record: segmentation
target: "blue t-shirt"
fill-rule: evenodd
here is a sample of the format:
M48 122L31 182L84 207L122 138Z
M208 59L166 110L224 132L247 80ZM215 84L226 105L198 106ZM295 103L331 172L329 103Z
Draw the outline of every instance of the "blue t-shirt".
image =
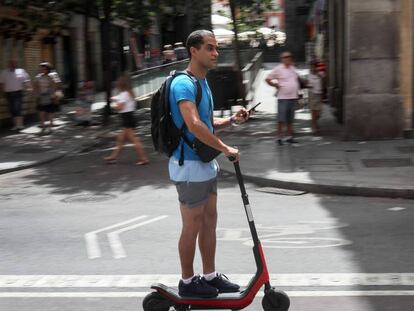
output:
M208 163L203 163L194 151L181 139L180 146L174 151L169 163L170 178L174 181L189 181L196 182L205 181L216 177L218 168L217 162L215 160ZM184 100L192 102L196 106L196 101L197 87L195 81L190 77L186 75L179 75L171 82L169 100L172 118L177 128L181 128L184 122L179 107L179 103ZM202 91L201 101L197 109L201 120L205 123L211 132L213 132L213 125L211 121L213 114L213 101L211 92L206 79L199 79ZM180 157L181 147L181 143L184 147L184 166L179 166L178 161ZM186 129L185 133L190 142L196 137Z

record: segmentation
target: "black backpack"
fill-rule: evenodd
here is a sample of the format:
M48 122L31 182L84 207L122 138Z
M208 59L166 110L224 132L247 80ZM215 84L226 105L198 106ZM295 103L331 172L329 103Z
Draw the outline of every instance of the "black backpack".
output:
M170 88L172 82L174 78L180 75L187 75L193 80L197 87L196 100L196 106L198 107L201 101L202 91L200 83L186 71L173 71L167 78L153 96L151 103L151 133L154 149L159 152L166 154L169 158L180 143L180 139L184 136L184 131L186 127L185 122L181 128L177 128L172 118L169 102ZM180 159L180 166L183 162L183 154Z

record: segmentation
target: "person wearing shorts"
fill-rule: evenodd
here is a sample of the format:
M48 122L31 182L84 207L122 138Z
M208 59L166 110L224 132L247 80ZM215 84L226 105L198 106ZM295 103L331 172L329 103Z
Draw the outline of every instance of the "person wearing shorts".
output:
M37 102L38 100L37 108L39 115L41 131L41 134L52 131L53 126L54 114L58 111L58 107L54 96L56 89L56 84L54 80L50 75L51 70L51 66L48 62L44 62L39 65L39 69L40 73L36 76L35 83L35 91L37 95ZM49 119L48 127L47 131L46 119Z
M118 78L117 83L117 87L120 92L118 95L111 98L115 104L115 108L118 110L120 117L122 129L117 137L116 146L109 156L104 157L104 160L108 163L115 163L119 155L123 148L125 140L129 140L134 145L138 159L135 165L145 165L149 164L149 161L145 151L144 147L139 138L135 133L136 121L134 113L136 109L135 95L132 87L131 78L125 74Z
M209 298L217 296L219 292L239 292L239 286L231 282L222 274L216 272L215 261L216 241L217 205L217 177L218 165L215 159L207 163L202 162L196 153L181 139L180 144L170 157L169 164L169 174L176 187L179 202L182 221L182 227L178 247L180 259L182 276L178 286L180 296ZM206 79L207 70L216 67L218 54L217 49L217 42L213 33L206 30L196 30L189 35L186 46L190 58L190 62L186 70L192 76L184 75L179 75L172 81L170 90L169 101L173 122L180 129L185 121L186 129L184 133L190 142L196 137L205 144L222 152L228 157L234 157L237 162L239 158L239 151L223 143L214 133L213 129L223 128L229 126L234 122L243 122L249 117L246 109L242 108L230 118L213 118L213 104L212 95ZM196 249L197 239L201 255L203 270L203 277L194 273L193 263ZM200 84L202 92L200 105L196 106L197 80ZM181 152L183 147L184 161L180 164Z
M298 143L294 138L293 125L295 108L298 98L299 86L299 77L293 64L293 55L289 52L285 52L281 54L281 64L275 67L269 74L266 79L266 82L271 86L275 87L277 90L276 94L278 103L278 120L277 131L278 135L277 142L279 145L283 145L284 141L288 143Z
M31 83L30 78L27 72L23 69L17 67L17 61L14 59L10 59L8 65L8 69L3 70L0 74L0 90L3 89L8 104L9 112L13 120L13 125L12 130L20 130L24 129L23 124L22 108L23 104L23 91L25 87L29 90L31 90Z

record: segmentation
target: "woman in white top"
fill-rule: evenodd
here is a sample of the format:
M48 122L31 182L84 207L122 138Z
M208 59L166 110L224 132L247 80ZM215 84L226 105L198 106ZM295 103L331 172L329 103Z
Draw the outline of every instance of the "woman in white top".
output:
M134 116L134 112L136 108L135 96L132 88L130 78L126 75L122 75L117 82L117 87L120 92L117 96L111 98L115 102L115 106L118 111L121 118L122 128L121 133L117 137L117 143L113 152L108 156L103 158L109 163L115 163L123 147L125 139L127 139L134 144L138 157L137 165L144 165L149 163L149 161L142 144L139 138L135 134L136 121Z
M40 125L42 129L41 134L45 133L47 127L45 123L47 115L49 122L49 131L50 133L53 126L54 113L58 111L58 107L55 98L56 84L54 79L50 75L51 69L51 65L46 62L39 64L40 72L36 77L34 85L35 92L37 96L37 110L39 111Z

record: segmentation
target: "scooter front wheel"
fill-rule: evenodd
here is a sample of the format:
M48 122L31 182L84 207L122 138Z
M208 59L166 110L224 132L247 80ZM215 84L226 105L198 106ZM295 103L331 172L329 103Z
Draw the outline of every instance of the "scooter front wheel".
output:
M170 301L156 292L152 292L145 297L142 304L143 306L144 311L169 311L172 305L171 301Z
M290 305L290 300L286 293L282 291L277 291L272 288L266 291L264 296L262 300L262 306L264 310L265 311L286 311L289 309Z

